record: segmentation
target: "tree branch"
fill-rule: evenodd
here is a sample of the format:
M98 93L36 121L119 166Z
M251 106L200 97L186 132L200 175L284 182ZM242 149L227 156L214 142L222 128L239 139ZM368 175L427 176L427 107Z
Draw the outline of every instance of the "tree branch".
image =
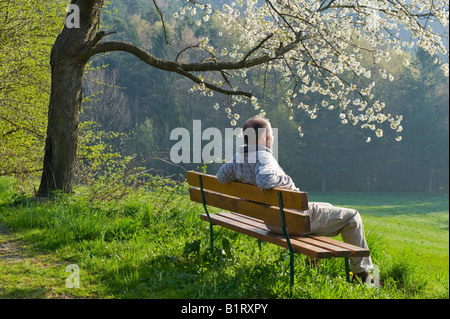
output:
M99 42L90 50L89 55L91 57L97 54L116 51L127 52L135 56L147 64L161 70L177 73L192 80L198 84L205 85L206 88L228 95L239 95L251 97L252 93L241 91L227 90L213 84L207 83L189 72L207 72L244 69L267 63L277 59L283 56L288 52L294 49L296 45L301 41L299 33L296 40L287 45L276 50L272 57L266 54L252 59L247 59L249 55L259 48L270 36L264 40L253 50L245 56L243 60L235 62L219 62L215 61L211 62L191 63L182 63L164 60L157 58L145 50L130 43L117 41L103 42ZM99 32L98 38L97 35L94 40L100 39L107 35L103 32Z
M254 53L256 51L263 46L264 43L270 39L273 35L273 33L270 33L267 37L262 40L256 47L251 50L244 56L243 61L246 61L248 57Z
M161 70L170 71L174 71L178 68L188 72L192 71L197 72L217 71L226 70L236 70L245 68L249 68L275 60L284 55L295 48L295 46L301 41L299 35L296 40L285 46L275 51L274 55L271 57L266 54L260 56L252 59L243 60L235 62L217 62L195 63L182 63L163 60L155 57L145 50L134 45L134 44L119 41L101 42L89 52L91 57L97 54L115 51L127 52L134 55L146 63Z
M32 134L36 137L41 141L45 140L45 136L44 136L37 131L31 129L17 124L5 117L0 115L0 119L7 122L17 128L16 132L20 130L22 130L28 132ZM6 135L9 133L5 134ZM10 133L12 133L11 131Z
M161 9L157 3L156 0L153 0L153 3L157 10L159 15L160 15L161 20L164 32L165 41L167 45L171 45L171 44L168 40L168 38L166 26L164 17L163 13Z
M196 76L188 72L197 71L208 71L221 70L221 68L209 67L205 67L205 65L211 66L215 66L217 63L203 63L185 64L162 60L155 57L148 52L130 43L112 41L110 42L99 43L90 56L100 53L117 51L126 52L134 55L147 64L154 67L165 71L177 73L188 78L198 84L203 85L207 88L227 95L241 95L251 97L251 93L240 91L227 90L215 85L205 82Z
M245 96L251 99L252 95L250 92L240 91L227 90L215 85L205 82L192 74L181 69L180 69L173 71L188 78L196 83L200 85L204 85L207 88L218 92L224 94L231 96L232 95L238 95Z

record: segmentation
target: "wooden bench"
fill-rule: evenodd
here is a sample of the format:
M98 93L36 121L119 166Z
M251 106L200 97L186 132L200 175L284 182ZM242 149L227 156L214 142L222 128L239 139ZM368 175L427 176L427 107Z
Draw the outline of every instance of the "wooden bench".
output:
M308 209L307 193L278 188L262 192L257 186L236 182L224 184L219 183L216 176L189 171L187 175L191 200L203 204L205 213L200 215L201 219L210 223L210 235L211 251L213 247L213 225L218 225L288 249L290 253L290 286L293 287L294 273L294 253L299 253L315 259L332 258L345 258L346 281L350 282L349 258L370 256L369 250L365 249L323 236L311 235L298 235L310 232L310 217L307 213L300 212ZM267 229L265 222L281 227L283 234L278 234ZM210 215L207 206L212 206L229 211Z

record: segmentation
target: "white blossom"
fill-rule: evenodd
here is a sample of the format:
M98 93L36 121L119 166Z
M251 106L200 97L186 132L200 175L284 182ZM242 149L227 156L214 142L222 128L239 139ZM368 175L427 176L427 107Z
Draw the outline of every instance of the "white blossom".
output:
M448 51L443 41L448 41L448 32L438 32L430 27L431 19L444 28L448 26L449 13L447 0L399 0L395 1L375 0L340 0L334 1L300 0L260 1L256 0L236 0L213 12L210 4L204 4L188 0L174 17L178 18L189 12L197 17L196 24L211 22L213 14L221 24L220 37L232 37L233 41L224 41L228 47L213 47L207 38L203 38L197 46L219 60L242 61L245 55L248 59L267 56L273 59L261 66L264 72L277 72L289 87L286 102L286 109L304 111L312 120L318 116L317 106L308 105L301 100L305 95L318 94L324 98L320 105L326 110L340 109L339 118L343 124L349 123L371 131L378 137L383 137L384 121L393 131L402 132L402 115L388 115L386 103L374 99L376 81L367 79L395 81L395 76L388 71L395 59L392 54L402 55L414 47L421 48L433 56L444 74L448 77ZM250 103L261 115L266 115L256 97L248 98L231 96L231 108L224 109L230 119L237 120L235 110L238 104ZM225 86L225 81L218 82L207 78L202 79L203 83L195 84L191 90L210 96L212 91L206 88L204 82L211 82L220 87ZM255 83L250 79L248 70L231 71L230 76L242 78L248 87ZM401 66L408 67L411 58L400 58ZM412 37L401 39L401 31L408 31ZM419 14L428 14L427 20L418 18ZM369 57L373 65L366 63ZM284 49L282 58L278 55Z

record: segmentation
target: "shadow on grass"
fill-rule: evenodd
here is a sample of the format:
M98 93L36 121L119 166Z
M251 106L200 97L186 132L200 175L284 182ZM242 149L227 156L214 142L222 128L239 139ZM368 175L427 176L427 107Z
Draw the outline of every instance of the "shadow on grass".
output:
M10 289L5 293L1 293L1 289L0 292L0 299L45 299L47 295L46 289L44 287L41 287L37 288L14 288Z
M103 283L108 286L108 293L123 298L180 298L184 299L235 298L273 298L288 297L289 289L288 282L290 277L285 272L289 264L281 260L267 263L259 261L252 264L240 264L239 258L228 258L218 249L212 254L208 252L189 254L183 254L179 256L158 256L147 262L143 262L138 265L124 265L105 274Z

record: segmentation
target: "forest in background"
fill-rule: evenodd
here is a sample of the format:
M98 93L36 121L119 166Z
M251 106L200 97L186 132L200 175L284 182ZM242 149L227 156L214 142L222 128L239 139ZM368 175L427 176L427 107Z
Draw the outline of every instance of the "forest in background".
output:
M279 129L279 162L300 188L305 191L408 192L448 192L449 176L449 108L448 81L428 54L421 51L410 52L410 64L404 68L402 59L396 60L394 55L389 68L396 81L383 80L378 83L376 95L385 102L390 112L404 115L402 141L397 143L394 135L386 130L385 136L367 143L365 133L357 127L341 123L338 110L319 109L317 120L313 120L300 109L288 114L284 103L293 83L286 82L281 75L266 76L255 73L253 81L264 98L259 102L274 126ZM188 169L200 169L201 164L173 165L169 157L170 147L177 142L169 140L170 132L177 127L192 129L193 120L202 119L202 128L215 127L222 129L231 126L225 111L226 107L233 107L226 98L217 94L210 98L189 91L193 83L174 74L152 69L129 54L112 53L93 59L85 77L79 157L80 161L77 179L78 183L89 183L94 175L85 173L94 171L98 174L109 168L108 164L124 157L127 166L139 166L153 174L178 176ZM0 34L0 150L0 175L13 175L27 179L38 177L42 164L43 148L50 83L49 57L51 46L62 25L65 1L51 3L53 11L48 9L49 1L43 1L38 7L10 8L7 15L12 19L0 19L0 30L15 30ZM160 58L172 58L183 48L196 45L202 36L208 36L211 42L222 41L220 27L214 23L199 25L187 15L181 23L171 17L181 4L176 1L160 2L165 15L166 27L165 31L159 14L153 6L142 0L111 1L102 18L108 31L117 31L109 37L135 43ZM240 116L237 126L242 126L246 118L257 114L253 108L243 105L235 107ZM307 94L304 100L310 104L320 104L321 100ZM221 164L208 164L208 172L215 173ZM195 56L199 52L192 48L183 54ZM219 7L227 1L213 1ZM300 138L298 128L300 124L304 135ZM5 5L8 1L0 0L0 9Z

